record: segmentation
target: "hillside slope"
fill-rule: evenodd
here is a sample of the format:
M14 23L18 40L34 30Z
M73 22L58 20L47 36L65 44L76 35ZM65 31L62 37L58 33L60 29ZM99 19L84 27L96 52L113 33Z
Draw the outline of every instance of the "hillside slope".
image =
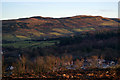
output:
M91 32L107 30L113 30L118 28L118 24L120 23L120 19L114 19L116 18L110 19L112 18L106 18L99 16L78 16L62 18L53 18L37 16L35 17L25 18L10 20L3 20L2 26L3 40L8 41L14 41L25 40L38 39L53 38L65 36L73 36L77 34L80 34L86 32Z

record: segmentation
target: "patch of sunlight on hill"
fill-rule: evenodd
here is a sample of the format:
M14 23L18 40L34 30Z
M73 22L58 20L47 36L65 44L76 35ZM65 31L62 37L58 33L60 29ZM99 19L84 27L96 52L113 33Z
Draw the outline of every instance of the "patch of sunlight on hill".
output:
M72 29L75 31L80 32L84 30L81 29Z
M52 32L48 34L59 36L63 35L61 34L56 32Z
M83 28L83 30L96 30L93 28Z
M16 31L16 33L25 34L26 36L26 34L30 35L28 34L33 34L33 36L41 37L40 36L45 34L34 29L21 29L18 31Z
M72 33L72 32L66 29L62 28L55 28L51 30L61 33Z
M90 28L91 30L95 30L95 28Z
M78 32L91 30L96 30L93 28L79 28L77 29L73 29L73 30Z
M39 36L44 35L44 33L37 31L33 31L35 32L30 31L30 32L27 33L31 33L36 36L41 37Z
M40 36L45 34L44 33L38 32L36 32L32 33L36 36Z
M27 39L28 37L20 35L16 35L16 37L20 38Z
M113 25L117 23L111 22L104 22L100 24L104 26L110 25Z

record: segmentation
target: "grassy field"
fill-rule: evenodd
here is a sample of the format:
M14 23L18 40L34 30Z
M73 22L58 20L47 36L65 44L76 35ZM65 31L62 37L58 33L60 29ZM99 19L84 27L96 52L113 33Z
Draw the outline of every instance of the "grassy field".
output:
M43 47L55 45L56 42L58 43L59 41L54 41L56 40L52 41L21 41L13 43L9 43L3 44L3 47L10 47L11 46L15 48L20 48L33 47Z

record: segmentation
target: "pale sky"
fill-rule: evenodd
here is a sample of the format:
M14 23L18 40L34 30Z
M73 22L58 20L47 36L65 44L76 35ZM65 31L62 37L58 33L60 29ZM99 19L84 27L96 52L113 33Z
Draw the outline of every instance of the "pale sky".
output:
M56 18L63 17L67 17L79 15L85 15L100 16L112 18L117 18L118 16L118 2L2 2L2 20L10 19L14 19L30 17L35 16L52 17Z

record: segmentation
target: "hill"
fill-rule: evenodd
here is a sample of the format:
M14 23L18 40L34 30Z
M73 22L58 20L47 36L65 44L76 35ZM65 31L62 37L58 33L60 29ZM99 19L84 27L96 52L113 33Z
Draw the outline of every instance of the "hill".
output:
M118 30L120 22L120 19L114 18L106 18L99 16L78 16L62 18L53 18L37 16L37 17L24 18L11 20L3 20L2 35L3 33L2 44L2 48L4 55L6 58L7 59L11 57L15 60L18 56L20 54L28 55L31 59L31 57L51 55L60 56L64 54L69 54L74 56L75 57L81 56L82 57L90 56L95 55L99 56L102 55L108 59L108 58L112 59L111 58L119 57L120 56L119 51L120 53L120 47L118 44L119 32ZM9 61L11 60L6 60Z
M99 16L90 16L80 15L82 16L77 16L62 18L55 18L45 17L37 16L28 18L24 18L9 20L3 20L2 23L3 26L2 27L3 41L13 41L30 40L41 40L49 38L55 38L69 36L73 36L77 34L80 34L85 32L89 32L93 33L97 31L101 31L105 30L106 31L113 30L117 29L119 24L120 24L120 19L114 18L106 18Z
M37 16L35 17L25 18L9 20L3 20L2 33L2 52L3 50L2 61L3 64L2 69L2 74L5 79L10 78L10 77L15 79L18 78L23 80L23 78L75 78L79 78L84 80L89 79L113 79L115 80L119 78L120 58L120 47L119 43L120 33L119 29L120 19L114 18L106 18L99 16L77 16L62 18L54 18Z

